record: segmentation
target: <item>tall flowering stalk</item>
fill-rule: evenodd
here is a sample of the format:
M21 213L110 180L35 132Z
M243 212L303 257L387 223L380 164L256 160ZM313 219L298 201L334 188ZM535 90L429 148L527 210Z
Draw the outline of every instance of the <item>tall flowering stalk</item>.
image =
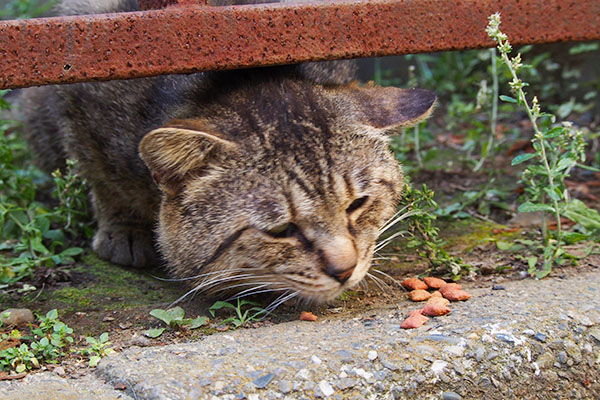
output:
M500 96L500 100L520 104L525 108L534 132L532 143L535 152L522 154L512 160L512 166L534 159L538 163L530 163L524 172L521 181L526 184L525 193L528 200L519 206L519 212L542 211L542 232L545 243L542 269L530 268L529 272L539 278L546 276L551 270L552 266L564 253L561 245L563 237L561 222L561 214L568 205L568 194L564 181L572 168L585 159L584 147L585 143L582 132L573 128L571 123L565 122L560 125L551 127L555 120L554 115L542 112L538 99L534 96L529 106L524 89L528 84L519 78L517 73L523 66L520 54L512 58L508 56L512 49L507 36L500 31L500 13L489 16L489 24L486 31L490 37L496 41L502 62L506 65L512 77L510 88L516 99L508 96ZM551 240L546 224L546 213L551 213L556 221L556 229L555 240ZM540 125L548 127L541 128Z

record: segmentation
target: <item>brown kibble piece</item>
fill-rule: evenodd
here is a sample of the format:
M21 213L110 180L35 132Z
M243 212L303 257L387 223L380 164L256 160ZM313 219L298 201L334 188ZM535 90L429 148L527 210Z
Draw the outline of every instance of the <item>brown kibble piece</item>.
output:
M471 294L470 294L464 290L450 290L445 292L444 295L445 298L452 301L462 301L467 300L471 298Z
M311 312L303 311L302 312L300 316L300 320L307 321L311 321L313 322L317 320L319 318Z
M422 310L414 310L409 313L409 317L403 321L401 325L400 325L402 329L410 329L417 328L421 326L427 322L429 318L421 314Z
M439 290L443 297L444 296L445 298L445 294L447 291L460 290L462 289L462 286L456 283L447 283L446 285L442 286Z
M432 298L443 298L442 294L440 292L436 290L437 291L432 292L431 295Z
M416 302L428 300L431 296L431 295L428 291L420 289L416 289L408 293L408 296L411 300Z
M429 299L426 304L437 303L444 305L446 305L450 304L450 301L447 299L440 296L433 297L432 295L432 298Z
M426 290L428 287L424 282L417 278L409 278L400 283L402 284L401 285L407 289L414 290L422 289L420 290Z
M450 308L448 306L449 302L447 299L439 297L432 297L426 304L422 311L423 314L429 316L440 316L445 315L451 312Z
M425 277L423 280L428 287L428 288L435 289L439 289L448 283L439 278L433 277Z

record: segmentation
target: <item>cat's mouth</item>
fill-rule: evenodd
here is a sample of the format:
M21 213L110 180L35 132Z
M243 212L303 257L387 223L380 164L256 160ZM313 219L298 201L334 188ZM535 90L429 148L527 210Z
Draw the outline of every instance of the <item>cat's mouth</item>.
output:
M331 302L341 295L344 291L352 288L361 282L366 276L371 264L372 256L370 252L367 252L368 256L362 257L353 269L347 272L350 275L345 279L339 279L339 277L333 277L323 272L316 281L310 282L299 282L293 279L285 279L293 289L298 292L297 297L311 302L322 303Z

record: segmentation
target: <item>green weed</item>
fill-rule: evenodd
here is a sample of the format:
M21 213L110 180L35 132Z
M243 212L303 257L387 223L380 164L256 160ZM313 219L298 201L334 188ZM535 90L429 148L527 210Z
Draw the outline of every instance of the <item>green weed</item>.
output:
M0 19L23 19L39 17L43 15L51 9L58 0L47 1L33 0L12 0L7 3L3 9L0 9Z
M226 324L231 323L236 328L237 328L249 322L258 321L266 315L267 311L266 309L259 307L257 303L248 300L238 299L236 305L230 303L226 301L217 301L208 309L212 317L215 317L216 311L223 309L231 309L235 311L235 316L225 319L221 324ZM251 306L253 307L246 307Z
M190 318L184 318L185 312L181 307L177 306L167 310L159 309L155 309L150 312L150 315L164 322L171 329L179 328L196 329L204 325L208 322L208 318L203 316L194 319ZM144 331L145 335L152 338L155 338L161 335L166 329L164 326L159 328L154 328Z
M105 332L100 335L98 339L91 337L86 337L86 341L89 345L89 347L80 351L83 354L89 356L88 367L96 367L99 361L105 356L115 353L114 349L110 348L109 336L107 332Z
M520 53L512 58L508 58L512 48L506 35L499 30L500 14L491 15L487 31L488 35L497 42L502 62L510 72L512 80L508 83L515 98L508 96L500 96L501 100L520 105L524 108L531 122L534 133L532 145L535 152L522 154L514 158L510 164L514 166L529 161L520 181L525 184L525 201L517 208L521 212L542 212L542 232L544 245L541 270L530 263L529 272L539 278L549 274L554 263L563 263L565 255L562 245L565 238L573 235L563 231L561 224L561 215L578 219L574 222L587 224L588 228L600 223L597 212L588 208L581 201L570 201L565 181L572 169L580 165L585 159L585 139L582 131L577 129L569 122L557 124L555 115L543 112L536 96L529 105L524 89L529 85L516 74L524 67ZM556 222L556 231L552 236L547 228L546 213L552 214Z
M73 330L58 319L58 311L54 309L49 311L43 316L37 316L38 322L37 327L31 327L31 336L24 336L20 331L15 329L9 333L4 333L0 334L0 343L14 341L19 341L19 345L0 350L0 370L9 371L13 370L19 373L34 369L39 368L41 363L56 363L59 359L65 355L65 351L73 342Z
M48 207L37 201L40 187L52 181L47 176L32 166L23 166L23 160L28 157L25 144L15 134L15 123L8 121L0 121L0 258L2 262L0 269L0 284L9 285L26 278L32 278L35 268L59 266L72 263L75 257L82 253L84 249L71 245L82 236L90 237L92 231L89 221L87 191L86 182L75 174L76 165L75 161L67 161L66 172L56 171L51 176L55 185L54 196L59 202L53 207ZM9 108L8 103L2 102L0 108Z
M382 228L383 232L389 230L395 233L381 239L375 248L377 252L398 237L406 237L407 241L402 245L409 249L415 249L418 255L428 260L430 267L426 273L434 273L447 276L454 280L458 280L464 275L470 273L473 269L470 265L464 262L462 258L450 255L443 247L444 241L439 238L439 229L434 224L436 217L435 212L440 208L434 200L434 192L430 190L424 184L420 190L415 188L410 184L406 184L403 193L403 198L400 204L400 210L395 217Z

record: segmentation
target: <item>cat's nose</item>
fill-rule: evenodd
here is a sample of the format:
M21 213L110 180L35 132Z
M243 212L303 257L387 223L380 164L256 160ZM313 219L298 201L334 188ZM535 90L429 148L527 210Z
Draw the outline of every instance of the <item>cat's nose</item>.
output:
M351 239L343 236L338 236L327 241L326 245L322 247L323 254L327 265L324 272L335 279L341 284L345 283L351 276L356 266L358 257L355 247Z

